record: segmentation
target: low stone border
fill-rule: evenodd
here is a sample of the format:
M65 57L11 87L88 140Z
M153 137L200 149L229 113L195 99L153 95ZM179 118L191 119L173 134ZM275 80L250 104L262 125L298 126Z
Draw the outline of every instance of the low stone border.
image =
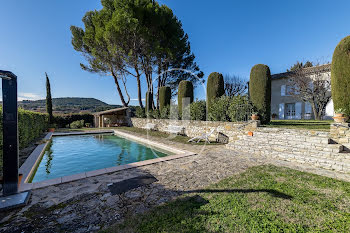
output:
M47 146L49 144L53 134L54 133L50 132L43 138L44 143L38 145L26 160L19 169L19 173L23 175L23 177L21 181L21 185L27 183L30 176L33 171L38 163L40 161Z
M49 142L48 140L45 144L39 145L33 152L21 168L25 174L19 189L20 192L36 189L59 184L66 183L90 177L106 174L129 169L148 165L156 163L168 161L195 155L195 153L183 150L179 150L160 143L155 142L142 138L137 137L117 130L111 131L91 131L85 132L63 133L59 133L55 134L49 133L44 139L49 140L54 136L59 136L78 135L98 133L114 133L119 136L144 144L148 146L153 146L167 151L176 153L175 155L171 155L164 157L158 158L127 164L85 172L68 176L65 176L57 178L34 183L27 183L28 179L30 178L32 173L36 167L38 162L40 161Z

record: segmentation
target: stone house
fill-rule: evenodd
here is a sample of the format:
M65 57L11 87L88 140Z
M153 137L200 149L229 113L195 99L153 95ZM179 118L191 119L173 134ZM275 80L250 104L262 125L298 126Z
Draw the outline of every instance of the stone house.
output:
M303 102L294 96L290 95L291 89L290 82L289 82L292 72L287 72L283 73L275 74L271 76L271 115L276 117L276 119L314 119L312 108L310 103ZM301 71L303 75L311 77L317 73L321 75L325 78L330 78L331 64L327 64L314 67L305 68ZM332 100L329 101L323 114L323 119L330 119L334 115L333 102Z

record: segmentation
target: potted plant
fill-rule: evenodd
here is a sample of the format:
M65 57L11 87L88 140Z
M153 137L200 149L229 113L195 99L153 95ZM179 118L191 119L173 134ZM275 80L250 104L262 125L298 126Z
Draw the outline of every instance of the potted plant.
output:
M274 121L277 117L277 114L275 113L272 114L272 118Z
M345 109L340 108L335 110L335 114L333 118L335 122L340 123L345 123L348 119L349 118L345 115L346 111Z
M258 112L253 112L251 118L251 119L256 121L257 120L259 119Z
M56 125L54 124L50 124L48 127L48 132L54 132L56 127Z

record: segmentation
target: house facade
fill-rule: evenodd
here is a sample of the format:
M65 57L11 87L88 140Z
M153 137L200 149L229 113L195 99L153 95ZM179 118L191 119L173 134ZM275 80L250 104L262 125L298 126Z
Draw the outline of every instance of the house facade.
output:
M301 119L314 119L312 108L310 103L303 102L299 99L289 94L292 88L289 81L292 74L294 73L290 72L275 74L271 76L271 115L277 119L288 119L292 120ZM302 70L303 75L311 77L317 73L321 75L325 78L330 78L331 65L329 64L319 66L306 68ZM329 101L323 114L323 119L331 119L334 114L333 101L331 100Z

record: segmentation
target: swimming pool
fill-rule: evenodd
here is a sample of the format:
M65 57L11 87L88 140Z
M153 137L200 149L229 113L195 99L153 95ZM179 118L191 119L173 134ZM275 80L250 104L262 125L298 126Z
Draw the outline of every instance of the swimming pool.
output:
M32 177L31 182L38 182L46 180L100 169L142 161L170 155L171 153L163 150L152 148L116 135L110 134L90 134L90 135L56 136L51 139L51 142L46 149L42 158L36 169L35 173Z

